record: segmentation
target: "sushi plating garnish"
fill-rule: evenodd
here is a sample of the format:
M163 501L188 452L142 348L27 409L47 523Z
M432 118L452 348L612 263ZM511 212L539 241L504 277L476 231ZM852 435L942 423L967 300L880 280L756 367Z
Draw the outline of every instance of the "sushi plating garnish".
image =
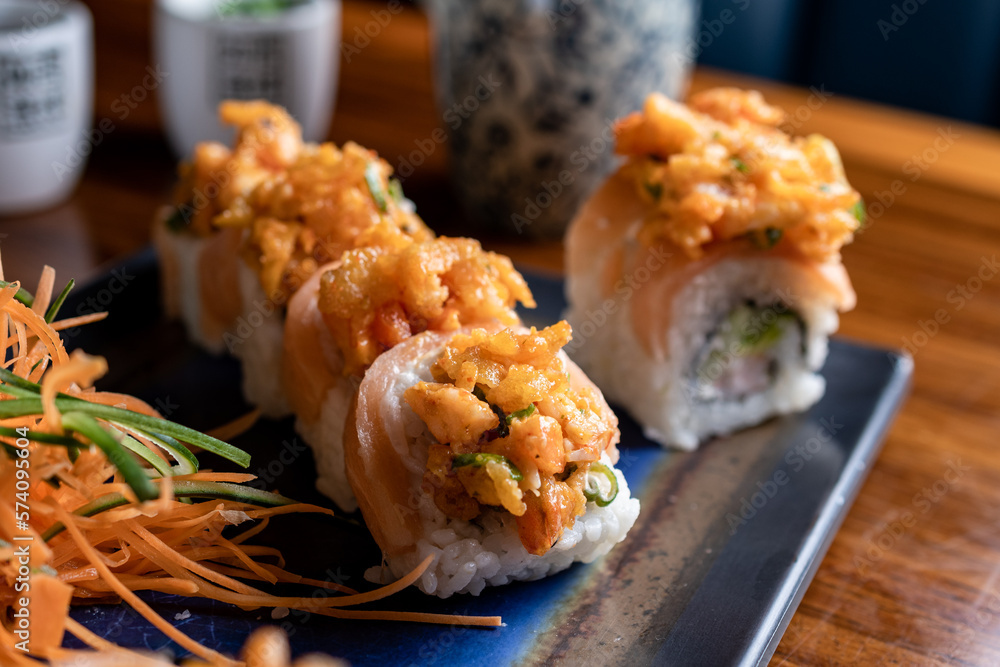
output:
M572 389L565 364L558 353L571 336L568 324L562 322L542 330L519 334L507 329L494 334L481 329L454 337L431 369L436 382L421 382L407 390L404 397L438 442L430 447L424 487L434 495L435 504L448 516L471 521L489 506L505 511L516 517L520 539L529 553L543 555L584 510L589 499L604 506L613 500L617 488L597 466L601 453L611 445L616 428L603 417L596 398L589 389Z
M758 247L767 250L780 243L801 254L820 261L835 257L864 219L860 196L846 181L838 152L830 141L818 135L791 137L779 128L785 114L765 103L759 92L717 88L694 95L687 107L655 93L648 98L643 111L632 114L616 124L617 152L630 157L624 171L635 181L639 196L650 205L640 236L649 246L666 241L682 248L692 258L700 257L705 245L746 236Z

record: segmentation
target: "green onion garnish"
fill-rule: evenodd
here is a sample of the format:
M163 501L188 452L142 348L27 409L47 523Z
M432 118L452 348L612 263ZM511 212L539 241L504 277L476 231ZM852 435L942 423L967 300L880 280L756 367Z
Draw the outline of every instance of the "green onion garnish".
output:
M52 323L57 315L59 310L62 306L69 293L75 285L75 281L71 279L66 285L55 301L52 302L46 313L44 318L47 323Z
M523 478L522 474L518 468L512 464L508 458L499 454L481 452L456 455L452 461L452 467L456 468L469 466L478 467L482 467L491 462L497 463L506 466L513 481L521 481Z
M732 156L730 160L736 170L744 174L749 174L751 170L749 166L740 158L736 156Z
M600 463L592 463L587 474L585 486L583 492L588 501L594 502L600 507L605 507L614 501L618 493L618 482L613 470L607 465Z
M509 425L514 419L521 420L528 418L536 411L535 405L531 403L525 408L514 412L507 416L506 420Z
M387 211L387 202L386 193L381 183L381 176L377 162L372 161L367 164L365 169L364 176L369 190L378 209L383 212Z
M866 213L863 199L859 199L852 208L851 211L854 216L862 227L864 226L866 218Z

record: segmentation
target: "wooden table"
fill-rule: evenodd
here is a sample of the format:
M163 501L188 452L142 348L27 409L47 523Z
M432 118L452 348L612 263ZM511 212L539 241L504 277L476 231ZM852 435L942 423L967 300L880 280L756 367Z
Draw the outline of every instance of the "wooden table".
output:
M869 204L870 223L843 254L858 293L858 308L843 318L840 334L890 347L909 346L917 364L912 395L891 431L883 451L777 649L774 664L1000 664L1000 455L993 451L1000 428L1000 301L1000 136L994 131L841 98L835 94L780 86L700 69L691 88L730 85L761 88L768 99L791 112L800 133L820 132L839 145L850 178ZM148 241L152 212L169 198L175 163L159 133L159 118L152 96L123 120L111 112L111 103L141 80L148 61L148 0L91 0L98 30L98 115L114 119L116 128L95 149L84 180L72 200L44 214L0 220L0 245L6 277L23 277L30 288L43 262L53 264L61 276L85 279ZM378 150L391 164L443 123L432 102L426 23L420 12L406 8L342 68L341 86L330 138L340 142L351 139ZM430 225L454 233L464 229L450 209L443 148L433 153L406 185ZM527 245L490 239L486 243L527 265L558 270L562 267L561 245L555 242ZM372 20L372 6L348 1L345 7L345 40Z

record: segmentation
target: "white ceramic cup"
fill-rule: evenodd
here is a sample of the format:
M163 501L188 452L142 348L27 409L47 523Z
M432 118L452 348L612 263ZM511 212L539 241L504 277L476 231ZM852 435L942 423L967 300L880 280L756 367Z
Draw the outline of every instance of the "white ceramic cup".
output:
M93 31L91 14L83 4L67 0L54 0L40 3L29 0L8 0L0 4L0 214L20 214L51 207L67 197L77 184L91 149L89 133L93 117Z
M225 99L265 99L285 107L302 126L305 140L320 141L326 137L334 106L339 60L341 6L339 0L303 0L280 12L261 16L226 15L225 9L234 0L157 0L154 20L155 62L166 74L159 91L160 108L171 144L179 157L189 156L197 142L212 140L230 143L234 130L222 125L218 118L218 104Z

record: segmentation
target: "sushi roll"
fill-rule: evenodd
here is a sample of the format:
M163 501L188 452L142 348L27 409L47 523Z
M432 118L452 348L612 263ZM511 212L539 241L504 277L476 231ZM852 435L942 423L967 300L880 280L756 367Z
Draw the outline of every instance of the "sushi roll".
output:
M285 313L289 298L323 265L337 259L346 250L373 244L397 245L433 237L391 176L391 167L373 152L349 142L340 149L332 144L303 143L299 125L281 108L261 102L226 102L220 105L220 120L237 128L232 149L212 141L197 145L190 163L182 165L174 206L160 211L153 230L160 261L166 312L182 320L192 341L215 353L228 352L241 360L244 397L268 416L283 416L289 409L279 381Z
M411 337L377 358L364 376L349 414L346 436L346 471L367 524L383 552L383 566L370 569L365 576L377 582L401 577L430 555L435 559L416 584L423 592L445 598L457 593L479 594L485 587L541 578L567 568L574 562L592 562L622 540L635 522L640 507L617 468L618 422L598 390L560 349L570 338L570 327L562 321L542 331L493 327L446 333L430 331Z
M643 109L616 124L617 152L626 157L622 165L579 211L566 233L568 319L577 334L569 352L612 401L627 410L643 426L646 436L662 444L691 450L709 436L730 433L776 415L803 410L820 399L826 387L819 371L827 355L828 338L838 327L838 314L855 306L855 294L839 253L863 220L860 196L847 182L836 147L822 136L790 137L779 128L785 116L754 91L715 89L694 96L687 107L658 94L648 97Z
M383 245L352 250L314 275L290 300L284 335L283 387L296 419L296 429L313 450L318 474L317 488L347 511L358 508L344 469L344 428L350 404L365 371L380 355L414 335L427 330L452 331L469 324L519 324L514 307L519 302L533 308L534 302L526 283L507 257L483 250L475 240L443 237L420 243L403 244L393 249Z

